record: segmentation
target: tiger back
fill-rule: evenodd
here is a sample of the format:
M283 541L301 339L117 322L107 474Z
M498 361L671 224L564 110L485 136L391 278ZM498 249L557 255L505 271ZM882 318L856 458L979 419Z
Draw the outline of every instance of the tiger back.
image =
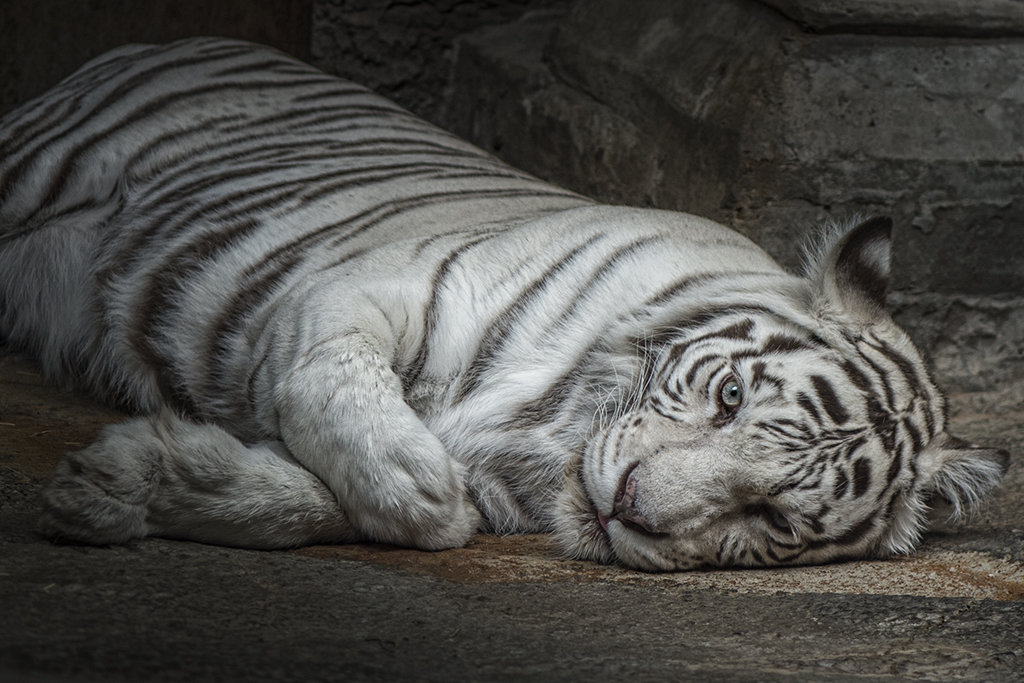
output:
M884 311L891 223L877 218L824 235L802 278L789 274L746 238L710 221L682 213L604 206L524 174L366 90L267 48L212 38L118 49L89 63L50 92L3 118L0 133L0 336L37 356L48 378L71 383L138 414L83 451L66 455L45 494L44 532L98 544L156 534L251 547L372 540L433 549L462 545L474 531L553 531L567 555L654 569L799 563L910 551L920 538L930 497L944 496L966 515L1004 473L1007 454L965 444L946 433L944 401L912 343Z

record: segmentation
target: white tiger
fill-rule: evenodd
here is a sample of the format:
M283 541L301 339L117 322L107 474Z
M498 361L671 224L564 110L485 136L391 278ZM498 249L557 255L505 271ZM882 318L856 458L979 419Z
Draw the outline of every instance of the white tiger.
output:
M949 498L959 515L969 513L1006 470L1007 453L968 446L947 434L944 402L913 345L883 310L889 267L890 221L875 218L825 236L802 277L789 275L746 238L712 222L682 213L605 206L529 177L357 86L261 46L210 38L111 51L0 121L0 336L37 356L48 378L77 385L142 416L107 429L95 445L64 457L44 494L43 531L55 537L103 545L153 535L259 548L371 540L431 549L460 546L475 532L554 532L566 555L654 570L809 563L910 551L921 536L931 497Z

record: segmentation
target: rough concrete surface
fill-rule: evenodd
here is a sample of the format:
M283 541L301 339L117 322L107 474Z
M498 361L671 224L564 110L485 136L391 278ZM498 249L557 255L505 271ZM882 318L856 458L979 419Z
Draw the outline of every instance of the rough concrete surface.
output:
M983 394L954 397L954 424L964 436L1014 450L1015 464L984 515L966 527L931 534L913 557L802 568L651 574L557 558L546 536L477 537L464 549L433 553L371 545L321 546L285 552L258 552L154 538L117 548L54 545L34 534L38 491L63 451L80 448L120 415L73 393L47 386L26 358L0 349L0 648L0 681L144 681L611 680L934 680L1015 681L1024 678L1024 473L1019 461L1024 432L1022 409L991 408Z

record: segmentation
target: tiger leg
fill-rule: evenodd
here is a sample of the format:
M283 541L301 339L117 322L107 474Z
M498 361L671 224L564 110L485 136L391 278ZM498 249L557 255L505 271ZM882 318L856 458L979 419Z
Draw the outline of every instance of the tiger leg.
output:
M253 548L280 548L323 542L346 542L356 538L331 492L314 475L294 461L280 444L245 445L217 426L187 422L166 410L156 416L140 418L106 428L98 441L86 449L63 456L52 481L44 489L40 531L51 537L97 544L119 543L150 535Z
M382 339L364 329L312 342L287 365L291 368L276 381L273 403L283 441L293 455L331 488L351 523L369 540L427 549L440 549L464 545L480 523L480 515L465 489L463 466L450 456L438 438L430 432L404 400L401 383L382 350Z

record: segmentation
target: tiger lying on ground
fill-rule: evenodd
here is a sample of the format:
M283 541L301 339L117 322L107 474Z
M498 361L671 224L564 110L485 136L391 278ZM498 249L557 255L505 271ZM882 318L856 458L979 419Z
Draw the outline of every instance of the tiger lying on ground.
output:
M656 570L807 563L910 552L920 538L931 498L951 500L956 515L968 514L1006 471L1007 453L970 446L947 434L944 401L912 344L883 309L889 271L890 221L879 217L827 234L810 254L804 277L789 275L749 240L713 222L683 213L604 206L521 173L364 89L266 48L225 39L191 39L164 46L128 46L100 56L46 94L2 119L0 134L0 337L35 354L46 374L143 416L106 429L96 444L64 457L43 495L42 531L54 537L102 545L152 535L255 548L370 540L434 550L462 545L475 532L553 532L566 556Z

